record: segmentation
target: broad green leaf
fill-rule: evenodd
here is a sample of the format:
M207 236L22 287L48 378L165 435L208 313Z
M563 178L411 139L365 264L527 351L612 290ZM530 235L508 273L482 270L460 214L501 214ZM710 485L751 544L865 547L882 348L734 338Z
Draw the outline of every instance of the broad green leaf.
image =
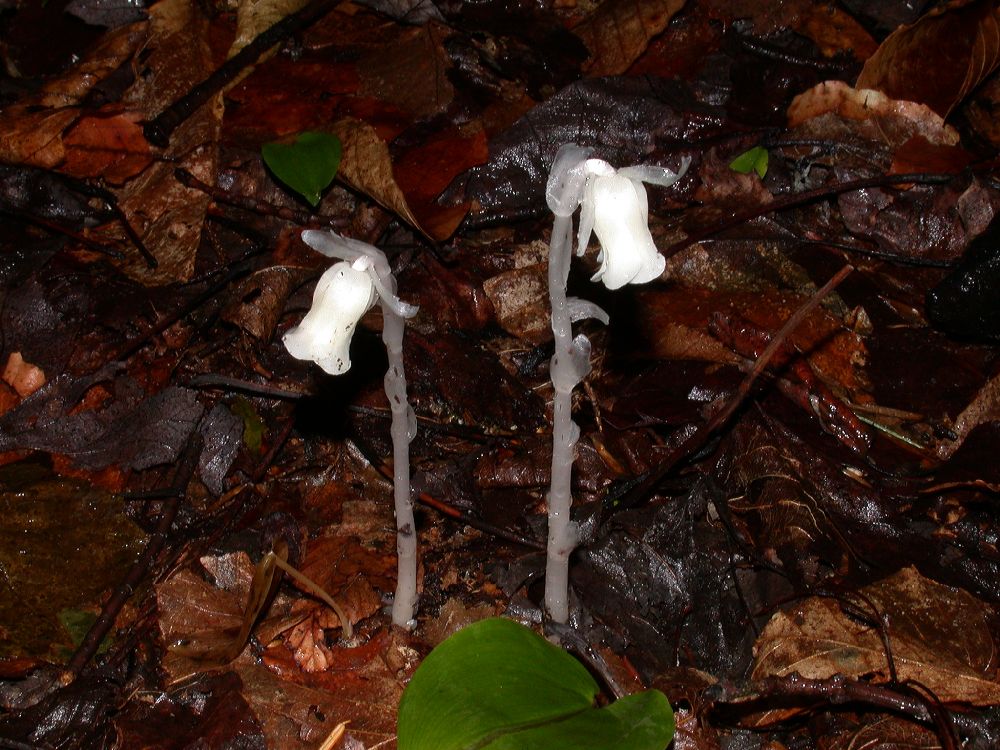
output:
M739 155L731 162L729 166L732 170L742 174L747 174L754 170L762 180L767 172L769 155L767 150L760 146L756 146Z
M305 198L313 206L318 205L323 190L331 183L337 172L341 157L341 142L334 134L310 131L301 133L293 144L276 142L265 144L262 148L262 157L269 168L282 183Z
M599 710L586 710L568 719L507 734L482 746L482 750L543 750L569 748L576 750L664 750L670 743L674 730L673 714L667 698L658 690L650 690L625 697Z
M599 688L587 670L567 653L521 625L499 617L472 624L438 646L423 662L408 685L399 707L398 750L541 750L566 747L582 750L664 750L673 734L673 717L666 699L655 690L630 697L598 710L594 704Z

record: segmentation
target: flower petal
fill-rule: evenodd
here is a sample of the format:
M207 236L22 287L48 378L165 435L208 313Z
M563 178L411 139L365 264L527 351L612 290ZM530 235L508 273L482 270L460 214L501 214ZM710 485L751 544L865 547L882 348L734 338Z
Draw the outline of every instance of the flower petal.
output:
M288 331L283 338L283 343L290 354L297 359L313 361L329 374L337 375L347 371L350 367L349 346L352 335L362 316L375 302L376 292L369 273L352 267L351 263L344 261L334 265L322 275L314 292L312 307L298 326Z
M647 225L647 205L645 189L642 183L618 174L594 178L593 189L594 229L602 248L601 265L593 280L600 280L609 290L617 289L629 283L645 283L658 277L665 269L665 258L658 253Z

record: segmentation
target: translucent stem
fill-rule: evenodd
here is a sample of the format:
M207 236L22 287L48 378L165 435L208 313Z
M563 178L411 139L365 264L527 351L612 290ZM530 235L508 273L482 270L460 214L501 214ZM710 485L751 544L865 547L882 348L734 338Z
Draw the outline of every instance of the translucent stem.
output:
M409 444L415 432L415 419L407 399L402 352L404 321L389 305L383 303L383 340L387 349L388 367L384 383L392 414L391 433L393 449L395 514L397 535L398 578L392 611L392 623L400 627L411 628L415 617L417 593L417 541L410 485L409 460Z
M572 389L586 373L580 373L580 343L573 341L570 308L567 299L566 290L571 254L572 216L556 216L549 251L549 288L555 349L549 370L554 384L553 441L550 490L548 497L548 533L545 587L545 607L553 621L564 623L568 620L568 568L569 558L578 540L578 532L570 517L572 467L579 430L571 419Z

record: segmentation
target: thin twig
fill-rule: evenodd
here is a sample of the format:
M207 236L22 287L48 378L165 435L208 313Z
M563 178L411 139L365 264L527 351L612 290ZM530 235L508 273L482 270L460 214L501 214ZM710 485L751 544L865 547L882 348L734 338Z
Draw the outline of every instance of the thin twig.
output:
M177 180L187 187L201 191L217 202L224 203L261 215L276 217L301 226L327 226L335 228L342 228L350 223L349 218L315 215L307 211L273 204L266 201L230 192L203 182L186 169L177 168L174 173Z
M703 230L695 232L684 239L672 244L661 252L667 258L705 239L764 215L847 192L870 188L910 183L927 184L944 184L954 179L955 174L940 174L912 173L910 174L883 175L849 181L800 192L779 195L770 203L742 211L736 211L727 218Z
M798 327L808 314L817 306L854 270L852 265L846 265L809 298L786 322L757 359L752 370L744 379L728 403L699 428L682 441L661 463L623 497L618 506L624 509L637 506L683 458L694 453L704 445L712 434L726 422L743 402L757 379L794 329Z
M795 673L782 677L766 677L738 689L716 686L709 690L719 691L713 702L716 707L742 707L759 710L773 704L776 698L791 698L831 705L862 704L898 714L920 723L937 727L937 723L925 700L906 693L895 687L856 680L840 675L824 679L809 679ZM947 717L958 731L969 740L965 747L983 750L996 747L995 730L985 718L947 710ZM942 742L947 743L951 738L942 737Z

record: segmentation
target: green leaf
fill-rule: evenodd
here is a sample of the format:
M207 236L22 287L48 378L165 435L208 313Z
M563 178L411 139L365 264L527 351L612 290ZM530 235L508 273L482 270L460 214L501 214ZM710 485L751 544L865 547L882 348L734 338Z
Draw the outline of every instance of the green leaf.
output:
M764 148L760 146L755 146L736 157L729 165L730 169L742 174L747 174L754 170L762 180L767 173L769 156L768 151Z
M64 609L59 611L58 618L61 624L70 635L74 648L78 648L96 620L98 616L92 612L75 609ZM110 646L110 640L106 635L97 652L102 654L106 652Z
M301 195L313 206L318 205L323 190L331 183L337 172L341 157L341 142L334 134L310 131L301 133L292 144L277 142L265 144L261 151L263 159L276 178L288 187Z
M241 418L244 424L243 435L244 444L252 454L259 453L262 448L264 436L267 430L267 426L251 402L238 395L230 407L230 411L236 416Z
M656 690L633 695L598 710L594 701L600 689L588 671L567 653L516 622L497 617L472 624L440 644L421 664L403 695L398 712L398 750L544 750L563 747L578 750L664 750L673 736L673 714L665 697Z

